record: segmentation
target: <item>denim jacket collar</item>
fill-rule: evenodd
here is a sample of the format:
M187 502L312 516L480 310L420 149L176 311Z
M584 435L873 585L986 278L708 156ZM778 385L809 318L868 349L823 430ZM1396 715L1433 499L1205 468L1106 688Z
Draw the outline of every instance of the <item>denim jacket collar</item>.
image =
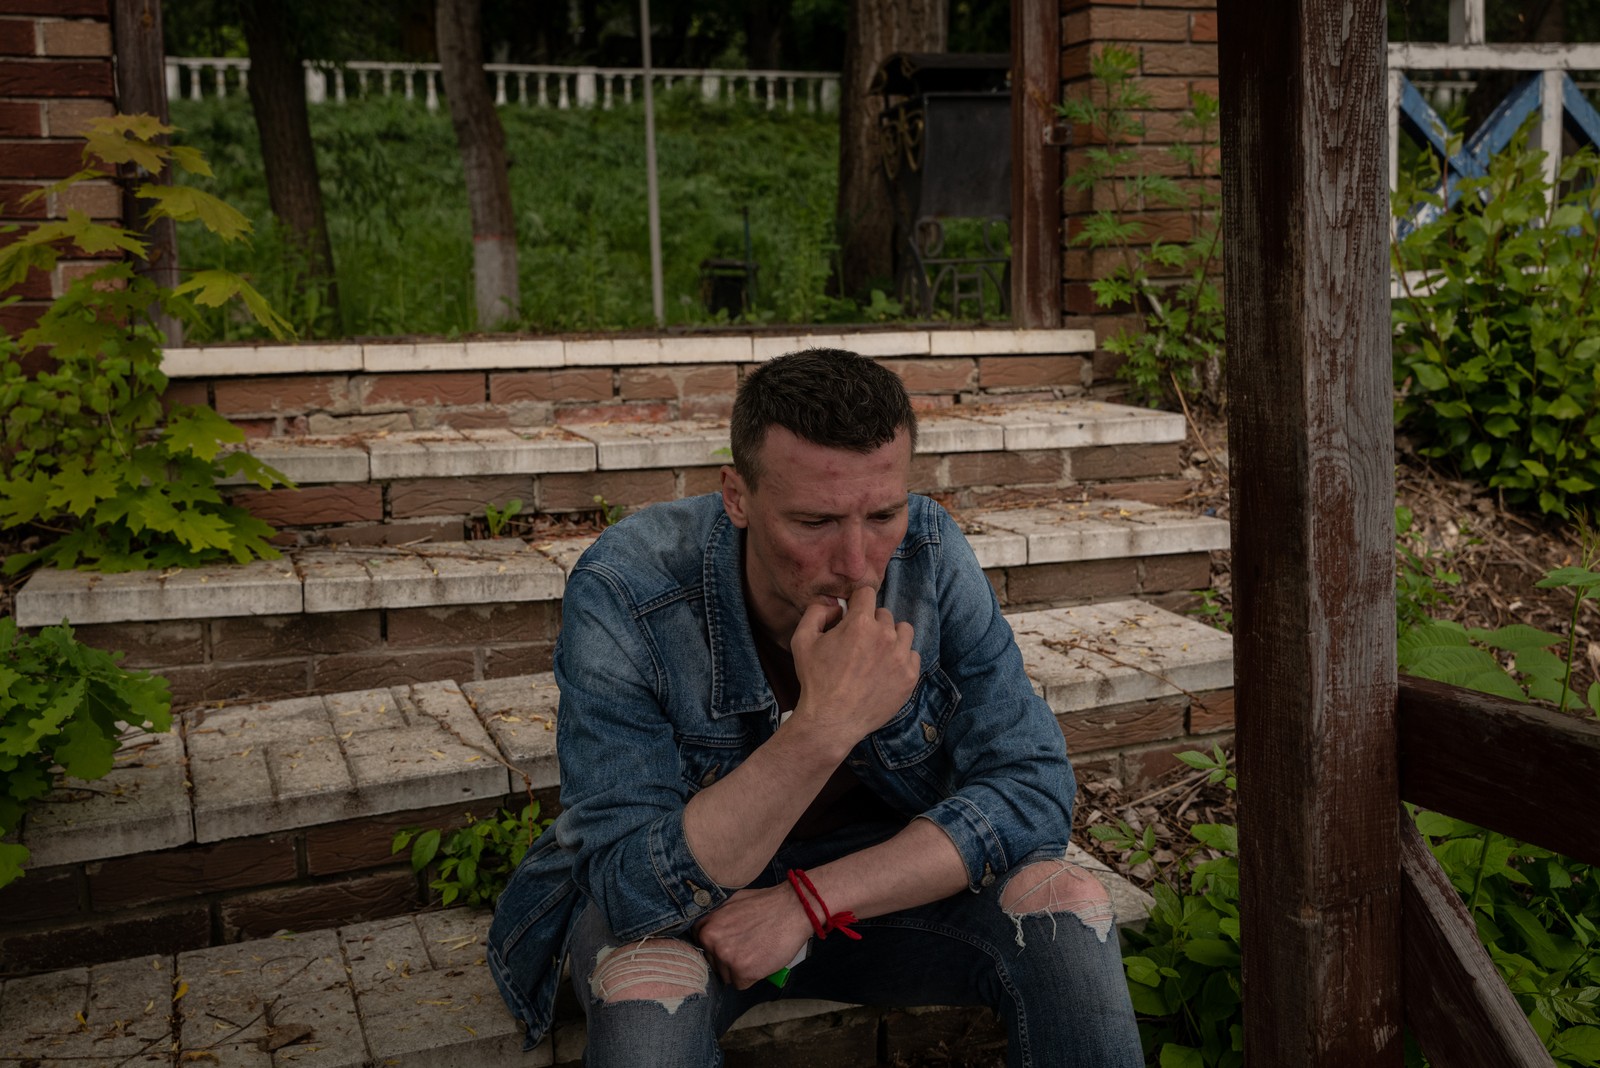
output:
M771 710L776 703L755 647L742 583L744 533L724 514L715 521L706 545L703 562L704 599L711 658L711 719L717 720L729 715Z

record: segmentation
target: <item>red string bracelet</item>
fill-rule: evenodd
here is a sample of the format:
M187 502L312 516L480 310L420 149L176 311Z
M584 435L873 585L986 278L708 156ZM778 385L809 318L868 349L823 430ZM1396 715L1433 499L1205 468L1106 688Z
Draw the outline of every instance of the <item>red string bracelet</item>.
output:
M790 869L787 877L819 939L824 939L832 931L838 931L853 940L861 940L861 935L850 926L858 921L852 912L847 910L836 914L831 913L810 879L802 869ZM815 911L807 895L815 899L817 909ZM821 912L821 918L817 915L817 910Z

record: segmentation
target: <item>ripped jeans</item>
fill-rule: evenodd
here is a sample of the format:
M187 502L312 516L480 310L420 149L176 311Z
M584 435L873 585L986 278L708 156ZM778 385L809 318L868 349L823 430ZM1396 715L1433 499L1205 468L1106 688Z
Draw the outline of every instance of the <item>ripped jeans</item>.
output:
M723 1063L717 1040L745 1011L769 1000L803 998L886 1006L987 1005L1007 1025L1009 1066L1077 1068L1138 1068L1144 1063L1107 896L1095 877L1053 855L1029 857L977 894L965 892L919 907L858 922L859 942L840 937L810 940L807 959L795 967L782 991L764 981L742 992L722 983L692 940L661 937L622 945L614 941L596 907L583 905L570 942L573 985L587 1015L588 1037L584 1063L592 1068L647 1064L664 1068L696 1068ZM786 845L758 885L774 885L790 867L814 867L888 836L896 827L855 827L828 838ZM629 995L632 988L673 991L669 997Z

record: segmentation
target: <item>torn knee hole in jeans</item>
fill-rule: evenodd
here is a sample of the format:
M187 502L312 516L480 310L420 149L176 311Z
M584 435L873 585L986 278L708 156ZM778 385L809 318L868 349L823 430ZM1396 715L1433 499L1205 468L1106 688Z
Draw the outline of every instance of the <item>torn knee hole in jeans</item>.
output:
M1006 883L1001 898L1001 907L1016 925L1016 943L1025 947L1022 918L1032 916L1050 916L1053 934L1057 915L1073 914L1104 943L1110 933L1114 918L1109 894L1099 880L1083 868L1064 859L1032 863L1014 873Z
M655 1001L672 1014L687 997L706 993L710 973L703 952L685 942L673 939L646 939L638 943L620 947L605 947L600 950L589 979L591 993L603 1003L649 1000Z

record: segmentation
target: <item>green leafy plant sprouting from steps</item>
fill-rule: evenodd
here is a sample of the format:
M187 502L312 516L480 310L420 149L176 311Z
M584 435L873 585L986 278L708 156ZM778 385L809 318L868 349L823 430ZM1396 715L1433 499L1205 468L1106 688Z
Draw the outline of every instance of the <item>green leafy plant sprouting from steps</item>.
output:
M222 559L277 558L267 540L273 528L225 500L216 485L227 476L241 476L264 488L288 480L246 452L224 450L243 441L243 432L204 405L173 405L163 410L162 338L150 319L156 308L184 320L198 317L196 304L213 307L239 302L250 316L283 339L287 326L243 278L225 270L201 270L172 289L135 272L132 260L146 257L147 244L133 232L70 210L65 220L43 223L0 250L0 296L22 283L34 269L48 273L64 258L125 256L78 279L21 338L0 337L0 529L30 527L47 538L41 549L8 557L4 571L13 574L35 563L109 571L191 566ZM198 151L158 143L172 129L145 115L95 120L84 150L86 168L43 192L55 196L79 183L112 177L119 165L132 164L155 176L175 165L193 176L211 173ZM218 198L187 185L144 183L136 192L155 203L148 216L196 223L227 241L242 240L249 230L249 221ZM30 376L22 369L22 356L46 348L54 366Z
M1131 306L1144 320L1143 331L1121 331L1103 346L1127 359L1117 374L1131 385L1135 396L1154 407L1173 389L1182 394L1203 391L1220 401L1224 336L1223 306L1214 272L1220 265L1221 241L1216 218L1221 196L1208 188L1204 177L1217 144L1218 101L1207 93L1191 92L1190 111L1180 119L1180 129L1195 140L1166 147L1163 154L1185 172L1199 177L1181 182L1151 164L1138 144L1147 130L1138 114L1153 107L1151 95L1138 78L1139 60L1134 51L1109 45L1091 57L1092 82L1086 95L1070 97L1057 111L1070 122L1090 129L1092 141L1083 163L1067 178L1066 188L1095 197L1109 196L1113 205L1095 211L1071 240L1113 260L1090 286L1098 307ZM1152 240L1140 212L1177 208L1195 219L1195 232L1184 241Z
M533 843L553 821L539 818L540 804L534 799L516 815L502 808L498 818L474 819L469 813L466 825L447 834L438 829L407 828L394 835L391 853L398 853L409 847L413 870L419 873L437 860L436 876L428 885L439 893L442 905L491 906Z
M485 503L485 516L488 533L491 538L498 538L513 517L517 515L522 511L523 503L520 498L511 498L502 510L491 503Z
M17 832L27 805L46 795L54 785L56 769L78 780L96 780L111 772L123 725L161 732L170 728L170 695L165 679L143 672L131 672L119 666L120 654L111 654L77 643L70 626L48 627L35 636L19 634L13 619L0 617L0 840ZM20 877L29 852L24 846L0 841L0 888Z

